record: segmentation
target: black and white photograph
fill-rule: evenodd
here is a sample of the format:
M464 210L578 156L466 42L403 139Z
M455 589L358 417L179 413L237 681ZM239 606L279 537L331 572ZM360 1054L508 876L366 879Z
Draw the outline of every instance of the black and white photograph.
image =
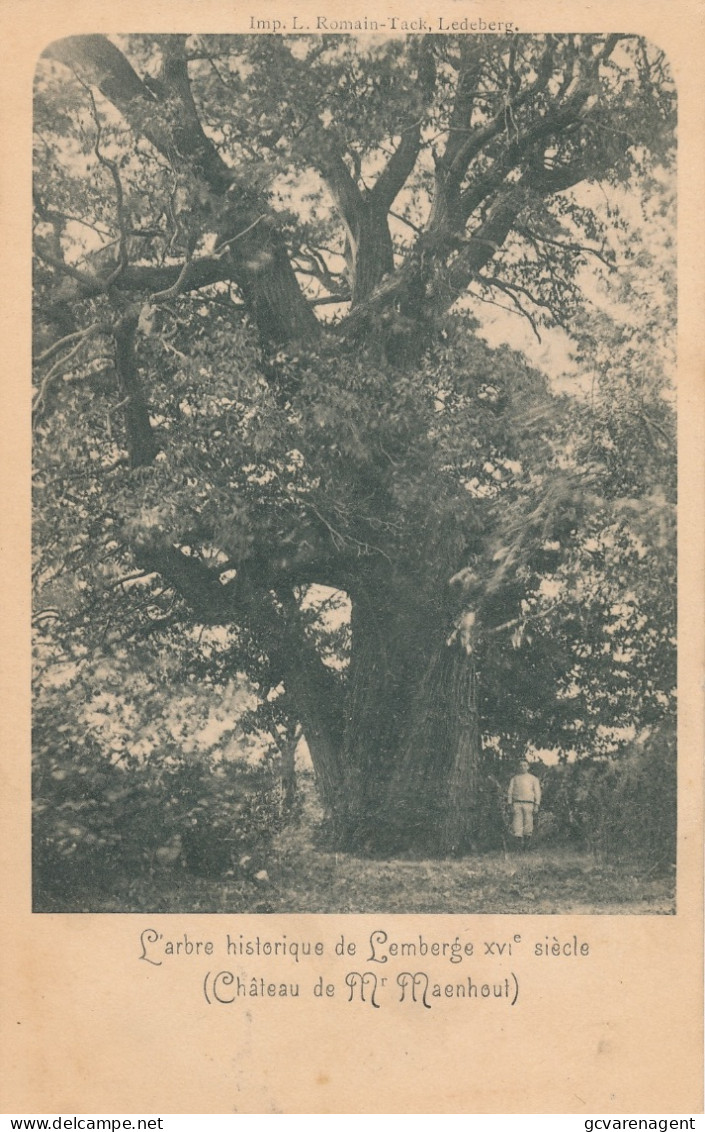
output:
M509 20L489 29L454 28L453 19L291 17L285 29L253 15L243 34L76 34L52 41L36 63L33 111L33 547L32 908L35 913L416 914L675 915L677 911L676 586L676 83L666 51L639 33L525 33Z

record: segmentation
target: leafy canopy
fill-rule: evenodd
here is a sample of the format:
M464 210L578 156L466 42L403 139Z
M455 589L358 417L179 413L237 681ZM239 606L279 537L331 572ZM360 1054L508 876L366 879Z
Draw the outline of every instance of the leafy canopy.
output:
M664 377L673 312L668 166L672 159L675 95L662 52L632 36L378 37L86 36L52 44L37 71L35 126L36 539L40 626L75 659L86 646L114 651L130 640L172 650L192 625L228 625L208 646L206 667L248 670L263 696L281 686L288 627L295 622L322 654L335 682L345 685L345 658L335 665L304 598L320 585L361 601L371 591L431 609L449 638L478 660L484 731L591 750L622 728L669 712L673 686L673 420ZM558 396L545 377L508 349L489 349L480 332L491 303L525 317L537 335L561 327L571 338L577 396ZM297 708L281 706L290 726Z

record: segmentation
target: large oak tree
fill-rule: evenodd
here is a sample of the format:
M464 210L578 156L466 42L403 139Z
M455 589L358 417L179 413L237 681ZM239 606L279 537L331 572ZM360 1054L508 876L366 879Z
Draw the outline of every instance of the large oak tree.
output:
M546 611L545 573L586 571L586 556L639 557L639 537L674 486L661 482L671 425L654 354L628 340L655 341L672 299L667 284L640 309L645 325L625 333L605 307L590 317L583 292L616 271L615 241L622 240L620 316L635 318L628 271L647 271L658 288L663 257L629 245L623 218L662 194L673 142L674 94L662 53L632 35L401 37L93 36L66 38L47 48L36 73L35 318L38 579L44 596L104 646L139 632L172 633L197 625L222 627L232 669L247 667L265 704L283 696L290 726L304 729L321 794L341 844L370 847L411 843L446 852L473 839L482 735L550 700L557 734L574 708L576 671L564 621L544 631L545 652L524 665L507 659ZM573 334L601 389L603 410L554 396L546 379L507 349L491 350L479 334L472 303L496 303L524 315L535 331L558 325ZM345 594L350 610L345 663L334 663L311 613L312 586ZM617 443L629 446L635 483L610 470L610 406L622 397ZM589 507L602 514L603 541L591 535L567 564L581 518ZM604 491L612 498L612 538L605 537ZM599 584L574 620L594 615ZM605 590L614 606L619 564Z

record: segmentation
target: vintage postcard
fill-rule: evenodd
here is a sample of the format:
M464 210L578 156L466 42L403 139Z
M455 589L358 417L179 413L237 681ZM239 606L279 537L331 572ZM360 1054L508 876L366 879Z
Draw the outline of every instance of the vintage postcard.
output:
M700 245L704 141L701 7L451 0L441 5L271 2L250 8L212 1L39 4L4 5L1 203L5 251L2 721L4 734L2 1110L8 1113L578 1113L582 1115L702 1112L703 273Z

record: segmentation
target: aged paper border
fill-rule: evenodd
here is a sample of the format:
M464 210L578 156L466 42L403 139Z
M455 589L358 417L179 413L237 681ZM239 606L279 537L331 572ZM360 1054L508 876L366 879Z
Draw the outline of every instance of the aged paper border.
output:
M3 832L0 842L4 906L0 945L3 980L0 1107L5 1113L641 1113L702 1112L702 971L703 529L703 283L702 244L705 124L703 5L692 0L578 4L567 0L456 0L363 4L358 0L266 1L246 8L229 0L128 0L98 5L87 0L3 0L0 203L3 225L2 393L3 489L0 510L2 558L2 786ZM680 671L678 908L676 916L259 916L32 915L30 908L29 775L29 366L31 81L36 56L50 41L67 34L131 31L247 32L251 13L261 20L309 11L335 18L444 16L513 20L520 31L633 31L648 36L669 52L679 89L680 360L679 371L680 518ZM332 950L341 933L358 942L360 956L371 931L380 928L398 937L492 940L541 940L547 935L589 941L590 959L539 962L525 950L512 963L524 989L516 1009L485 1009L457 1002L433 1010L380 1009L312 996L313 975L340 984L341 961ZM140 933L146 929L221 941L227 931L325 941L326 958L297 972L306 993L299 1001L256 1000L250 1005L209 1009L202 992L203 964L186 960L167 969L141 961ZM445 967L441 973L453 978L465 969ZM293 977L293 968L282 966L281 979Z

